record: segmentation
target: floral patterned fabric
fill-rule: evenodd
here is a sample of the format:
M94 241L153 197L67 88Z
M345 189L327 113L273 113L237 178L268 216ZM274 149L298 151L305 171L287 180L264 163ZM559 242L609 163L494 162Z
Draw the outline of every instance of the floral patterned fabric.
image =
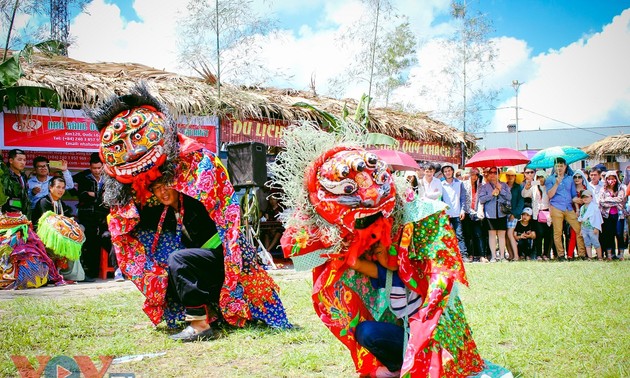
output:
M178 191L200 201L205 207L216 226L224 248L225 279L220 295L219 305L224 319L229 323L236 326L243 326L248 320L260 320L273 327L287 328L291 326L288 321L282 304L277 293L278 287L264 269L255 262L256 253L254 249L246 240L240 229L240 209L233 188L230 183L225 169L218 158L208 150L190 148L190 142L180 135L181 152L174 188ZM166 309L169 304L166 295L168 272L164 264L164 259L170 252L180 248L177 241L161 236L156 253L149 253L153 242L153 236L138 235L133 231L139 221L139 213L135 202L131 202L123 206L112 208L108 224L120 267L145 296L144 311L155 325L169 317L169 322L176 320L180 316L175 307L166 314Z
M52 282L59 286L66 283L59 274L55 265L46 252L45 246L34 231L30 223L17 226L12 228L0 230L0 249L6 257L8 250L8 264L12 266L11 277L8 281L12 281L4 288L9 289L15 289L36 288L45 285L49 282Z
M457 249L457 240L445 213L442 211L415 222L406 224L398 236L392 253L399 266L398 274L408 288L420 294L424 299L421 309L408 319L410 336L405 353L401 377L465 377L483 370L484 363L479 355L455 288L457 284L467 285L463 263ZM361 374L371 374L380 364L376 358L357 342L353 335L356 327L361 321L372 320L395 322L390 310L383 307L383 294L373 289L365 276L350 269L341 259L331 259L313 270L314 287L312 297L316 311L322 321L350 351L357 370Z

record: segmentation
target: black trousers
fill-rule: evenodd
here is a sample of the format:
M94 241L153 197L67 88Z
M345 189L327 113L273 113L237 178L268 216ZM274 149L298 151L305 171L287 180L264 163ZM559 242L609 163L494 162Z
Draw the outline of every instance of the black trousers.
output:
M79 223L84 226L85 241L82 247L81 261L85 270L86 274L92 277L97 277L99 273L102 241L102 233L107 230L106 225L99 213L88 211L79 211Z
M213 250L195 248L177 250L168 257L169 275L169 281L167 291L170 297L177 300L185 306L187 315L208 315L208 308L216 308L219 301L219 296L225 275L224 271L223 248L222 246Z

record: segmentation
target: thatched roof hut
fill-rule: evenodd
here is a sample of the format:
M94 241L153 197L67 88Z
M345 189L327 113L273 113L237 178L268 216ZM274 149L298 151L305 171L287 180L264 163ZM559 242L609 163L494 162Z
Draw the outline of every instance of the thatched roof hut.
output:
M305 102L340 117L345 104L352 115L358 104L353 100L340 100L319 96L303 91L262 88L241 88L225 84L221 85L221 98L219 103L216 88L199 78L183 76L132 63L87 63L61 56L47 56L36 52L30 62L22 62L24 77L20 79L18 85L37 85L55 89L60 95L65 108L79 108L95 105L114 94L121 94L141 80L146 81L161 101L168 105L174 115L222 115L230 114L236 117L259 119L271 118L290 120L314 120L323 123L321 116L312 110L293 106L296 102ZM412 114L388 109L370 109L370 131L383 133L395 137L430 142L439 142L455 146L465 141L470 151L475 145L474 136L432 119L425 113Z
M593 143L582 150L592 157L590 158L601 159L608 155L619 156L630 158L630 134L624 134L622 135L617 135L609 136Z

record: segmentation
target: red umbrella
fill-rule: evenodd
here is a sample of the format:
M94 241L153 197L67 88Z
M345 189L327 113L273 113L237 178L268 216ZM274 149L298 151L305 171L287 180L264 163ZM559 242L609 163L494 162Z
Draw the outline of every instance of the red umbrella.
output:
M419 166L415 159L409 155L400 151L384 149L378 149L376 150L370 150L370 152L375 153L379 158L387 163L392 169L397 170L414 170L419 168Z
M465 165L467 167L497 167L517 165L527 163L531 160L526 157L520 152L516 150L508 148L496 148L494 149L490 149L476 153Z

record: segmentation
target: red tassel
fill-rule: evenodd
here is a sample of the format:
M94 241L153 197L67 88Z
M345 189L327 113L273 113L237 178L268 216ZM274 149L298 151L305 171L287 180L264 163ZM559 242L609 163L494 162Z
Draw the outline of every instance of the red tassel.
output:
M148 199L153 195L148 189L152 182L158 179L162 174L159 170L159 166L154 166L148 171L136 177L132 183L132 186L136 193L136 196L139 202L144 205Z

